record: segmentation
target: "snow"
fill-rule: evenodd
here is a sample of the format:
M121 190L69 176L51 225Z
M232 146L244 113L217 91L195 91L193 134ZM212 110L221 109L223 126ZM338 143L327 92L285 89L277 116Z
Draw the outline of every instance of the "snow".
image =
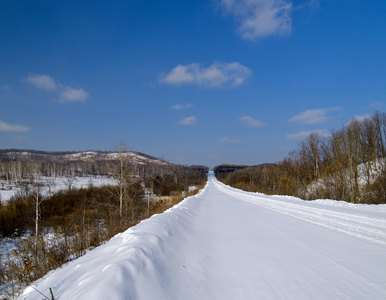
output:
M86 188L91 185L98 187L116 184L116 180L113 178L101 176L77 176L70 179L71 181L73 178L72 188L75 189ZM51 188L51 192L54 193L59 191L68 189L69 181L68 177L48 177L42 176L41 181L43 185L41 188L41 193L44 195L48 195ZM9 187L9 186L4 189L0 189L0 201L8 201L11 197L15 195L19 192L20 188L16 187ZM7 186L6 181L0 181L0 186Z
M386 299L386 205L347 205L337 201L318 200L306 202L293 197L264 195L240 191L220 184L210 172L207 185L198 195L186 199L162 214L156 215L117 235L108 242L57 270L49 273L24 291L19 299L43 299L36 289L50 298L50 287L56 299L69 299Z

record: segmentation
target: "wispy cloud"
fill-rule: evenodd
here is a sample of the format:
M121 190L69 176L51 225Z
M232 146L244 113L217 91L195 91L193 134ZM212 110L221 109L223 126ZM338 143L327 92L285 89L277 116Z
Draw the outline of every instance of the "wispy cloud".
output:
M285 137L290 140L303 140L307 138L311 133L317 133L319 136L324 137L329 137L330 135L330 133L326 130L314 130L312 131L303 131L298 133L285 135L287 136Z
M193 125L195 124L197 119L196 118L195 116L189 116L191 117L187 117L179 121L177 124L181 125L185 125L190 126L188 125Z
M353 118L356 120L360 122L365 120L366 119L371 119L371 116L369 114L366 114L362 115L357 115Z
M366 107L373 110L381 110L383 107L383 102L379 101L380 102L376 102L371 104Z
M306 110L292 117L289 121L298 123L303 124L319 124L324 122L327 118L327 113L334 110L338 110L338 108L326 108L324 109Z
M11 89L11 87L7 85L1 85L0 88L0 90L5 91L10 91Z
M319 10L320 8L320 0L310 0L299 4L295 5L292 10L294 11L297 10L308 8L312 10Z
M186 65L179 65L174 68L167 74L161 74L159 82L164 84L171 85L176 85L193 84L207 88L221 88L229 86L237 87L243 84L252 74L252 70L237 62L227 63L221 63L217 62L206 68L201 67L198 63L194 63Z
M24 136L17 136L16 139L18 141L24 141L28 140L28 137Z
M63 103L66 102L82 102L86 100L89 94L81 88L77 89L71 87L65 86L61 84L56 82L51 76L45 75L32 74L27 77L21 80L37 89L48 91L52 91L56 93L59 97L59 102Z
M177 104L173 106L172 107L173 110L182 110L187 109L193 106L191 105L193 104L187 103L189 104Z
M30 131L30 128L26 126L23 125L13 124L6 123L2 121L0 121L0 131L5 132L26 132Z
M310 1L306 2L306 5L311 8L316 9L320 9L320 0L309 0Z
M219 0L219 7L227 13L234 16L238 25L238 33L245 39L254 40L272 36L286 36L290 34L292 30L292 20L291 16L292 6L292 2L285 0Z
M225 144L237 144L241 143L241 141L229 138L230 137L223 137L220 141L220 143Z
M244 116L239 119L239 120L245 124L250 127L262 127L266 126L266 124L257 119L255 119L249 116Z

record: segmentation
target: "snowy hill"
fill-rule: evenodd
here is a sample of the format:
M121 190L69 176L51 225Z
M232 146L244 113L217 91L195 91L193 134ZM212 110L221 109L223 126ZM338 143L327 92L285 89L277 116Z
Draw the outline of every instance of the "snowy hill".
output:
M99 247L80 258L47 275L25 290L20 299L43 299L42 293L50 298L50 287L56 299L266 299L386 299L386 283L385 279L386 261L386 205L356 205L333 200L302 201L294 197L254 194L234 189L220 184L210 172L207 187L196 196L190 197L162 214L155 216L116 236L104 245Z
M5 149L0 151L0 159L8 159L12 160L19 159L23 159L43 161L78 161L91 162L107 160L113 160L118 158L120 154L116 152L87 151L79 152L50 152L31 150L25 150ZM163 160L153 157L149 155L137 152L128 151L124 153L125 156L134 162L141 164L148 164L169 165L169 163Z

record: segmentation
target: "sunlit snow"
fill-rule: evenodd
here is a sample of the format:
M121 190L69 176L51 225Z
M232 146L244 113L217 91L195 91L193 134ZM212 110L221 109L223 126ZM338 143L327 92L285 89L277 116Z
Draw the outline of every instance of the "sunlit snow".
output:
M207 187L196 196L190 197L162 214L157 215L114 237L108 242L85 255L50 273L25 290L20 299L43 299L38 290L49 298L51 289L56 299L265 299L386 299L386 205L355 205L331 200L303 201L293 197L281 196L269 196L240 191L223 185L210 172Z

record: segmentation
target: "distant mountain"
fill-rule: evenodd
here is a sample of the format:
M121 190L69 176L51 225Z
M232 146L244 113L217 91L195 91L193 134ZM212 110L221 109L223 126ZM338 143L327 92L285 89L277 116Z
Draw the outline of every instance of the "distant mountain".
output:
M8 149L0 150L0 161L13 160L22 160L26 159L31 160L47 162L56 161L76 161L93 162L111 160L115 160L119 157L120 153L116 152L93 151L69 152L51 152L32 150ZM133 161L139 164L146 164L169 165L173 165L170 163L165 161L140 152L133 152L129 151L124 153L124 155Z

